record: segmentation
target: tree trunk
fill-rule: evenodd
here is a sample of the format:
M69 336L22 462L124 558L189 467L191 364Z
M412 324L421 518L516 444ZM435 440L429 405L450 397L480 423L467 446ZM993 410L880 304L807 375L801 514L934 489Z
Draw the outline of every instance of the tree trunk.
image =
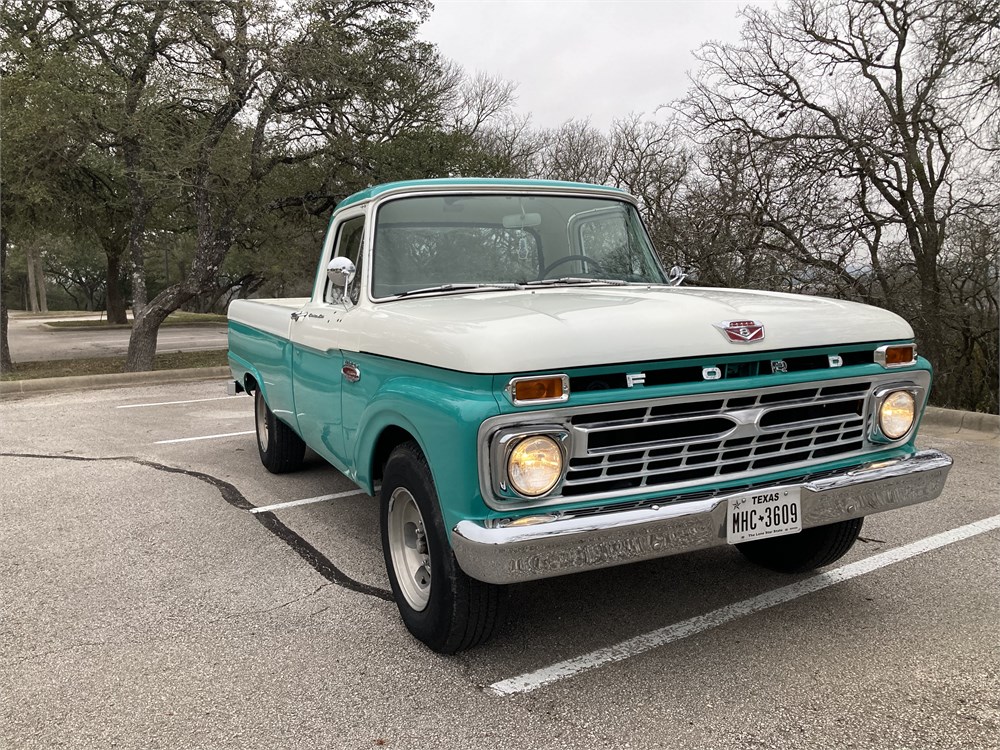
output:
M944 381L958 363L951 362L945 355L946 334L942 321L942 303L938 264L938 259L944 238L944 229L925 220L924 227L919 227L910 233L910 248L916 262L916 273L920 285L919 298L919 314L913 322L919 350L936 368L936 379Z
M193 295L181 285L177 284L161 292L139 312L134 312L134 318L124 370L128 372L149 371L153 369L159 327L168 315L177 309Z
M35 272L35 277L40 311L43 313L48 313L46 281L42 260L40 255L34 254Z
M33 249L25 246L25 262L27 273L27 286L28 302L27 309L31 312L39 312L39 306L37 293L36 266Z
M106 256L107 260L106 275L106 300L107 320L109 324L127 324L126 307L122 291L121 255L109 253Z
M131 215L127 245L127 252L132 264L132 306L134 319L138 317L149 301L145 278L145 233L146 219L150 206L144 187L139 177L140 146L133 138L125 139L123 150L126 168L125 172Z
M0 229L0 373L6 373L14 370L9 348L8 331L8 316L7 297L3 291L6 280L7 236L6 232Z
M126 372L133 372L150 371L154 369L154 365L159 326L169 313L161 308L150 305L146 305L139 314L135 315L124 370Z

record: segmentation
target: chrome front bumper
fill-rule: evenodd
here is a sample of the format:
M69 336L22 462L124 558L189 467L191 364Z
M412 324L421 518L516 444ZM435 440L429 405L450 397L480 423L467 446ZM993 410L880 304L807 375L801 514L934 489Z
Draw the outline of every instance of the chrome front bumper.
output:
M469 521L460 521L452 532L452 545L461 568L471 577L490 583L503 584L539 579L655 558L726 544L726 520L729 495L696 500L665 499L663 506L578 517L571 516L532 526L491 528ZM800 486L803 528L819 526L932 500L940 495L953 459L938 450L925 450L900 459L868 463L834 475L798 484L777 484L773 487ZM768 487L754 487L765 492Z

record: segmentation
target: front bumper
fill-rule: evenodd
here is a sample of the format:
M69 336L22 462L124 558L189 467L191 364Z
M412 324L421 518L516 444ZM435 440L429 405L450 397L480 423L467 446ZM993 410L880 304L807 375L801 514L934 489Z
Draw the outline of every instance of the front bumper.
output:
M452 545L460 566L469 576L490 583L505 584L550 577L650 559L726 544L726 518L729 495L696 500L666 499L663 506L577 517L571 516L532 526L491 528L469 521L460 521L452 532ZM798 484L778 483L775 487L800 486L803 528L815 527L932 500L940 495L953 460L945 453L927 449L899 459L867 463L841 473Z

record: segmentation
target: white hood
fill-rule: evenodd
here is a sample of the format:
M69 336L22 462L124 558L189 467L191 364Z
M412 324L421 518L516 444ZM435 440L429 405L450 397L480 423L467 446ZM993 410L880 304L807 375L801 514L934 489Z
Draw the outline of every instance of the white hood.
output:
M913 338L912 328L898 315L870 306L818 297L712 288L672 287L583 288L567 288L461 294L398 300L351 311L366 318L359 330L359 350L459 371L489 374L558 369L631 362L754 352ZM715 325L737 320L763 323L763 339L749 343L731 343Z

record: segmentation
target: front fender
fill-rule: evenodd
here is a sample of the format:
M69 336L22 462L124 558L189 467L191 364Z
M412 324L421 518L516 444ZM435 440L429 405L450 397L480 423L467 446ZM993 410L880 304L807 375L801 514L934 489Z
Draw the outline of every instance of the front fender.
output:
M480 495L478 472L478 429L484 420L499 413L499 407L492 391L491 376L473 375L378 358L369 357L359 364L372 391L370 397L364 398L365 388L345 388L343 403L348 445L353 443L352 464L355 469L355 481L369 492L374 490L374 475L380 469L373 465L379 438L386 429L394 427L406 430L417 442L427 459L437 491L444 521L450 530L462 519L483 519L490 514Z

